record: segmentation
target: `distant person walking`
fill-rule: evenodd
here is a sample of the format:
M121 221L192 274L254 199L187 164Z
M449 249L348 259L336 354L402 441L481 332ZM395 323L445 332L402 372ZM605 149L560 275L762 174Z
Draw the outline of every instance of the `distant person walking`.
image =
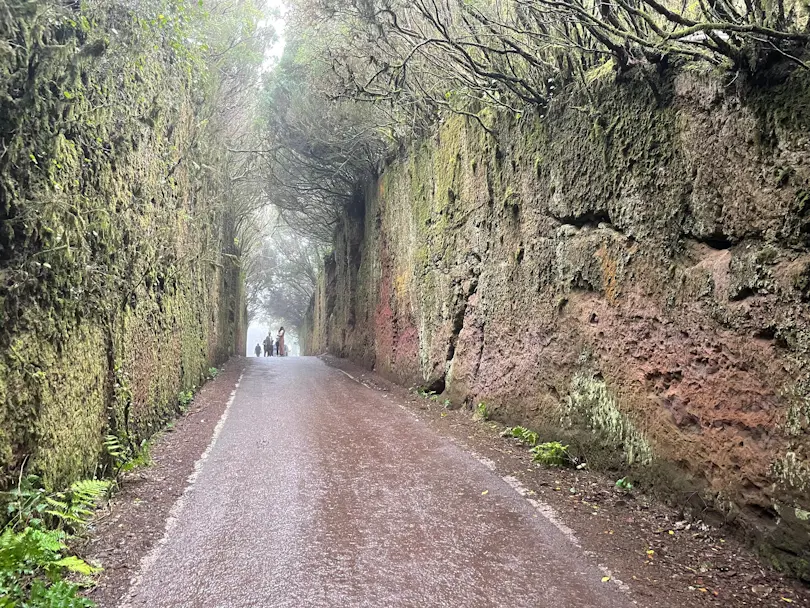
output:
M262 348L260 344L258 343L257 343L254 350L255 354L256 357L260 357L262 353Z
M272 356L273 352L273 340L269 331L264 340L264 356Z
M278 332L277 339L277 351L279 356L285 356L286 353L284 339L285 335L285 331L283 326L281 326Z

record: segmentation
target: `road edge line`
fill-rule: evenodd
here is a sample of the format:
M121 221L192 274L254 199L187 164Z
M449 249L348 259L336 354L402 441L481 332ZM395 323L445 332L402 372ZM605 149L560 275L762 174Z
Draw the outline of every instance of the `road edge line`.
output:
M359 380L352 375L342 369L338 368L334 368L336 369L351 379L358 383L362 384Z
M171 533L179 521L179 516L185 504L186 498L195 484L203 465L208 458L223 429L245 372L242 371L231 392L223 412L213 431L210 442L199 458L195 461L193 470L186 479L186 485L182 493L169 510L164 529L163 535L139 562L138 572L130 581L129 590L120 604L120 608L131 608L131 602L141 583L145 574L156 560L161 547L166 544Z
M615 577L610 569L598 561L598 555L593 552L583 548L575 532L562 521L557 512L552 506L532 496L528 488L514 476L508 475L501 475L495 462L483 456L468 446L450 437L445 437L456 447L470 455L502 480L516 493L528 503L541 516L559 531L573 546L582 551L585 556L593 560L597 568L615 585L624 593L629 594L630 590L629 586L621 580ZM388 395L382 394L385 398L417 420L424 423L414 411L393 399ZM341 368L334 367L339 371L357 383L376 392L380 391L355 377Z

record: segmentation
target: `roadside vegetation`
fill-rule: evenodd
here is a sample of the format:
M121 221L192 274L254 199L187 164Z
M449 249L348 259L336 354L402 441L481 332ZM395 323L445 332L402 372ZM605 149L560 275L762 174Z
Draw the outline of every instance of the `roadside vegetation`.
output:
M41 478L35 474L20 475L16 486L0 495L2 530L0 534L0 608L89 608L96 605L82 596L82 589L94 586L94 576L102 570L102 565L88 562L76 555L73 547L85 534L96 513L111 497L117 488L124 473L149 464L149 442L144 441L134 450L120 437L109 435L104 442L108 462L100 468L100 475L107 477L76 481L63 491L51 491L45 488Z
M19 478L18 486L4 495L7 522L0 533L0 607L7 608L24 607L83 608L95 605L80 596L81 587L92 584L91 576L100 571L100 566L89 563L73 554L68 545L71 539L84 532L98 505L108 497L113 487L113 482L108 480L84 480L76 482L63 492L48 492L42 487L40 478L34 475Z
M97 510L105 505L119 487L123 475L140 467L149 466L151 462L151 445L159 434L134 446L129 437L109 435L103 440L106 453L105 463L99 467L99 478L79 480L65 490L56 492L47 490L38 475L21 473L15 487L0 494L0 526L0 608L91 608L96 605L82 596L82 589L94 586L94 576L102 571L102 565L88 562L76 555L73 547L87 532ZM195 387L178 394L178 413L185 414L197 391ZM213 380L221 371L212 366L208 371L207 380Z
M502 437L511 438L528 447L534 461L549 466L568 466L580 469L587 467L585 461L571 452L569 446L556 441L540 442L540 437L538 433L522 426L507 427L501 434Z

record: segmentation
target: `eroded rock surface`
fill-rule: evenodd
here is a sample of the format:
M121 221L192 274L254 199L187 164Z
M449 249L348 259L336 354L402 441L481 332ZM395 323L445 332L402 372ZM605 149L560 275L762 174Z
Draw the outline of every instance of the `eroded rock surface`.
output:
M447 119L436 135L391 163L367 193L364 210L346 214L309 315L308 350L348 356L405 383L430 387L460 405L485 401L497 417L536 428L545 437L576 441L593 465L629 469L682 504L742 524L776 562L810 578L810 474L808 430L810 423L809 328L807 302L810 297L810 112L810 78L797 74L777 85L729 85L691 73L605 85L590 98L565 98L544 117L486 117L497 137L458 117Z

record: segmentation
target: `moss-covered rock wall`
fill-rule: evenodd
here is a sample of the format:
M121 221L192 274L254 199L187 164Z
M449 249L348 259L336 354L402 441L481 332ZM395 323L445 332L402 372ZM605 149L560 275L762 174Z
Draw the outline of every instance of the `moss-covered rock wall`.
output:
M178 391L200 383L210 365L220 363L233 354L244 333L243 289L223 149L219 144L213 84L185 39L183 3L157 1L132 4L100 0L75 2L9 0L0 3L0 340L0 487L14 479L24 464L53 488L92 473L103 459L103 438L109 431L136 445L176 412Z
M694 70L662 76L637 72L623 82L598 84L585 93L561 95L545 116L483 116L493 135L461 117L447 118L433 138L409 149L368 189L364 213L346 214L308 319L307 348L312 354L326 351L359 360L404 383L431 386L458 404L485 402L496 417L540 430L544 438L571 441L594 465L632 473L644 487L657 489L701 516L738 522L776 563L810 578L810 338L809 291L810 77L800 71L766 84L729 83Z

